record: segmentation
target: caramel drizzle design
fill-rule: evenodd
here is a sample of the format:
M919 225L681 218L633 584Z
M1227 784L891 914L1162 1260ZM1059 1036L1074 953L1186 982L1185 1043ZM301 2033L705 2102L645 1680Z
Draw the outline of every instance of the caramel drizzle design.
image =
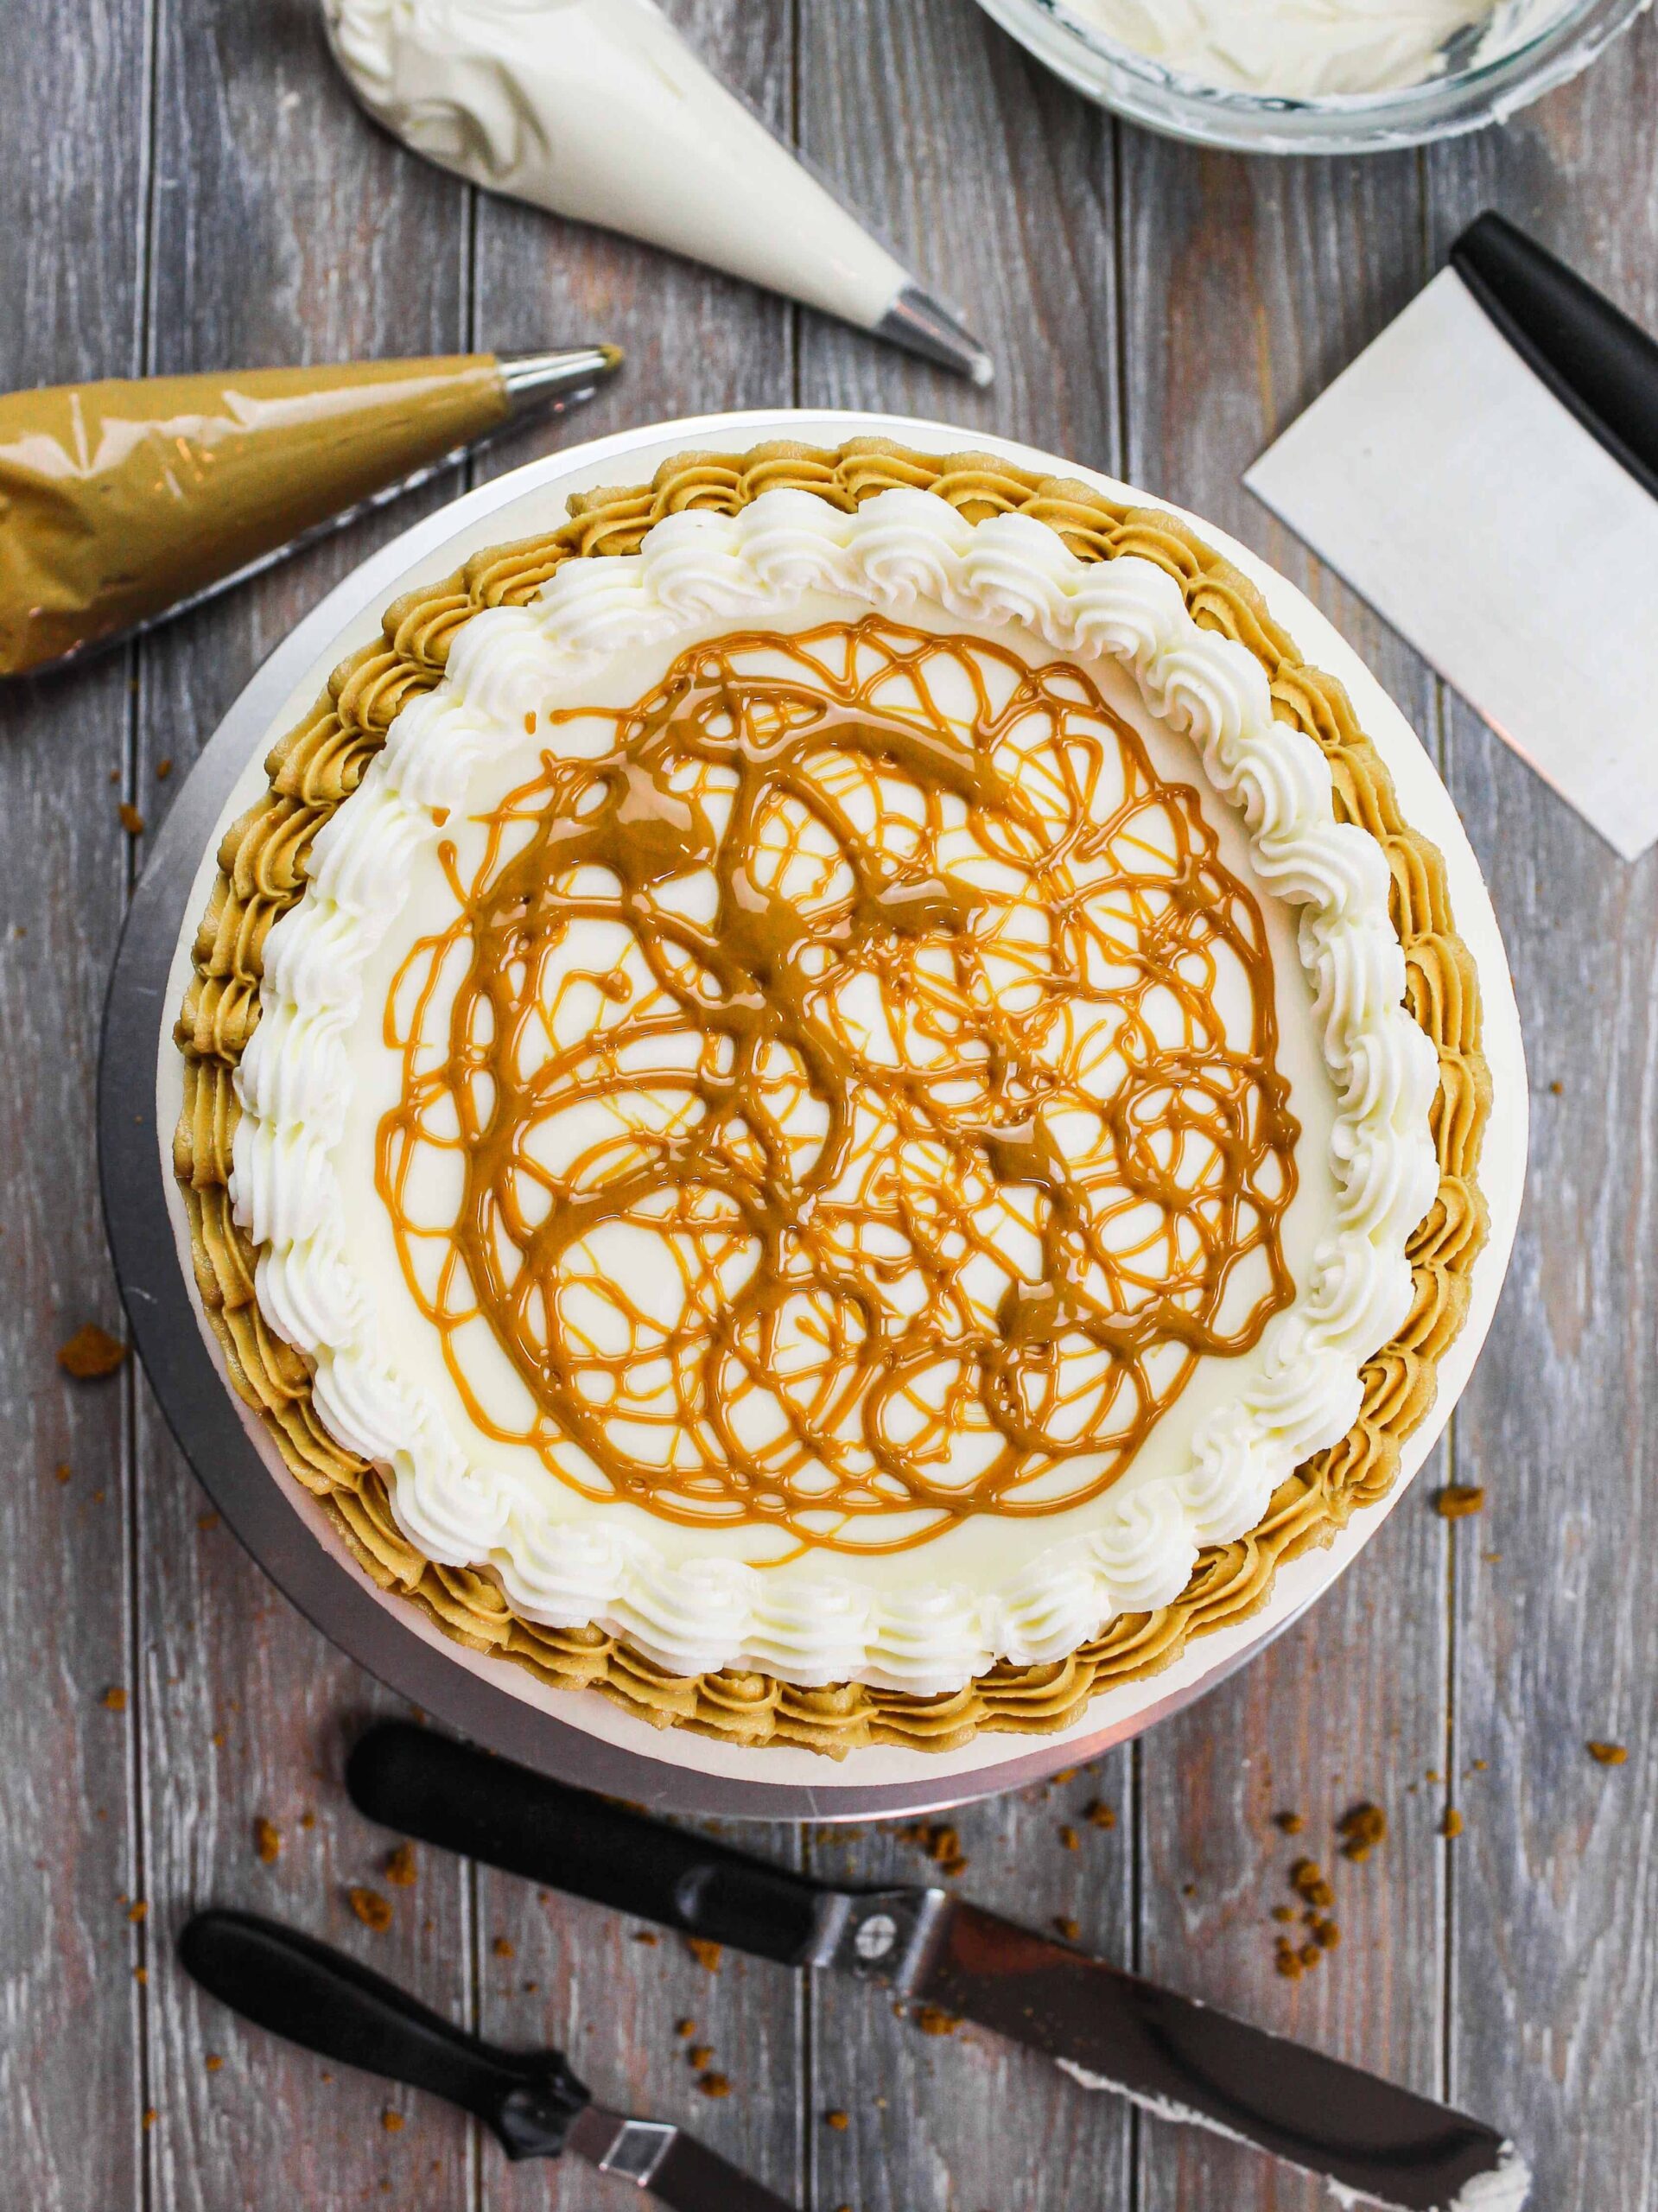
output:
M412 948L390 996L384 1036L403 1058L402 1100L379 1124L376 1172L410 1292L440 1332L448 1370L480 1431L536 1450L562 1483L683 1523L772 1523L795 1548L899 1550L975 1514L1047 1515L1095 1497L1115 1480L1204 1356L1242 1353L1295 1294L1280 1246L1299 1131L1277 1068L1272 965L1260 908L1224 866L1191 789L1158 779L1140 740L1072 665L1035 667L981 639L929 635L874 616L788 636L747 632L692 648L636 707L551 714L565 741L473 831L476 866L441 846L456 918ZM480 1383L468 1342L481 1325L508 1358L518 1387Z

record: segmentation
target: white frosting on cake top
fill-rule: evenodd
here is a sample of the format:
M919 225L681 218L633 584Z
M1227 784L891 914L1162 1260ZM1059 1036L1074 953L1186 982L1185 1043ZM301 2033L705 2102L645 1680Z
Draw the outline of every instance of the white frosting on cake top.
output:
M734 518L688 512L656 526L636 556L569 562L529 607L480 613L456 634L443 683L403 710L356 792L316 838L307 894L269 935L259 1026L242 1061L232 1194L238 1218L261 1248L257 1294L270 1325L314 1361L315 1407L332 1434L389 1470L394 1510L413 1541L437 1561L491 1567L523 1615L558 1626L600 1622L676 1670L751 1664L807 1684L854 1678L921 1693L954 1689L1002 1656L1026 1663L1064 1656L1117 1614L1172 1602L1204 1544L1232 1541L1259 1522L1274 1488L1304 1457L1344 1434L1360 1403L1359 1367L1401 1324L1412 1296L1405 1241L1432 1202L1438 1177L1427 1116L1439 1077L1433 1048L1403 1009L1404 959L1388 918L1388 869L1375 840L1334 820L1329 767L1312 742L1274 718L1264 673L1249 652L1195 625L1172 580L1144 560L1083 563L1041 523L1005 516L973 527L932 494L891 490L847 515L804 493L769 493ZM529 1453L496 1449L442 1378L436 1337L407 1296L372 1194L373 1127L396 1086L377 1035L388 976L428 917L440 822L507 789L512 767L553 741L524 731L551 703L626 704L683 643L746 620L785 630L835 607L1003 639L1122 682L1155 726L1190 737L1209 784L1235 811L1257 887L1298 910L1300 969L1281 979L1329 1072L1328 1172L1312 1177L1295 1302L1271 1321L1248 1359L1214 1362L1124 1478L1088 1506L1047 1522L986 1522L887 1559L828 1553L768 1566L765 1547L575 1496ZM607 726L563 722L561 746L601 747Z

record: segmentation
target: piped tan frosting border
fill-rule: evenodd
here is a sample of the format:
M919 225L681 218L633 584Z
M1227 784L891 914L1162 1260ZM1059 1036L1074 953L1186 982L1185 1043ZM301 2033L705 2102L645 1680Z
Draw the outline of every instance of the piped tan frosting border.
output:
M831 451L778 442L736 456L689 452L663 463L651 486L578 494L558 530L477 555L448 580L412 592L387 609L382 639L341 663L314 710L270 752L268 791L223 835L215 886L193 945L194 975L175 1033L185 1060L185 1101L173 1154L188 1210L196 1285L238 1391L260 1415L291 1471L322 1503L353 1553L378 1583L417 1605L461 1643L520 1662L557 1688L599 1689L658 1726L683 1726L743 1744L802 1745L835 1755L877 1743L947 1751L983 1729L1046 1732L1070 1726L1099 1690L1153 1673L1179 1656L1191 1637L1244 1619L1267 1600L1278 1565L1331 1540L1355 1510L1379 1501L1395 1480L1401 1445L1432 1406L1438 1363L1464 1322L1487 1213L1476 1179L1490 1098L1475 962L1454 929L1441 854L1401 820L1389 776L1337 681L1305 666L1250 582L1166 511L1119 505L1076 480L1037 476L985 454L927 454L863 438ZM272 923L302 895L311 839L355 787L402 705L439 682L455 631L481 607L525 603L565 560L634 553L654 523L689 507L734 513L770 489L807 490L845 511L895 485L937 493L973 522L1013 511L1049 524L1085 562L1134 555L1153 561L1178 581L1196 620L1245 645L1267 670L1277 715L1313 738L1331 764L1337 815L1376 837L1388 860L1411 1012L1438 1049L1441 1079L1432 1121L1441 1176L1437 1202L1409 1244L1416 1298L1403 1328L1363 1370L1363 1406L1350 1432L1280 1484L1261 1523L1238 1541L1204 1552L1180 1599L1158 1611L1123 1616L1061 1662L998 1666L955 1694L924 1698L854 1683L808 1690L750 1670L676 1677L600 1629L552 1630L517 1617L492 1577L428 1561L397 1529L379 1471L334 1442L316 1418L306 1360L268 1330L254 1296L256 1249L232 1218L227 1187L237 1117L232 1075L258 1020L264 940Z

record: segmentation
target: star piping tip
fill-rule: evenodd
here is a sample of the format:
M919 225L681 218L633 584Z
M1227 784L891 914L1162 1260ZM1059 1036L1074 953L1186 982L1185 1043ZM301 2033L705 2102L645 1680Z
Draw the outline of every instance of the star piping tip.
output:
M994 359L950 308L918 286L911 283L902 289L881 321L873 327L875 334L968 378L981 389L992 383L995 372Z

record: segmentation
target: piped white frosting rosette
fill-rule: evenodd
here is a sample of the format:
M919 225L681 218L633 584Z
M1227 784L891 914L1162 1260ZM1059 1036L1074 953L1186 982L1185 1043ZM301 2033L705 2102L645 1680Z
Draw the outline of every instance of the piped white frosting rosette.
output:
M807 1686L853 1679L919 1694L954 1691L1001 1659L1033 1664L1064 1656L1118 1615L1171 1604L1185 1586L1202 1546L1233 1541L1261 1521L1274 1488L1302 1459L1344 1435L1360 1409L1362 1366L1402 1325L1413 1296L1406 1241L1434 1201L1439 1175L1428 1117L1439 1078L1435 1049L1404 1007L1404 957L1389 918L1389 870L1375 840L1335 818L1330 768L1312 741L1274 716L1265 672L1247 648L1196 625L1173 579L1144 559L1083 563L1046 524L1011 514L972 525L934 494L893 488L845 514L804 492L769 492L733 518L689 511L657 524L635 556L568 561L529 607L481 611L456 632L442 683L402 709L356 791L315 837L306 894L269 933L258 1026L239 1065L232 1195L236 1218L260 1249L256 1294L270 1325L314 1362L316 1411L336 1440L386 1470L393 1510L413 1544L441 1564L492 1567L522 1616L556 1627L601 1624L662 1664L685 1674L751 1666ZM1194 741L1210 784L1238 812L1261 882L1299 911L1299 947L1337 1104L1331 1141L1336 1216L1295 1301L1269 1323L1250 1383L1203 1419L1178 1470L1098 1500L1087 1535L1061 1541L991 1587L940 1581L879 1591L822 1565L759 1567L725 1555L674 1557L632 1521L561 1517L550 1476L544 1498L467 1454L429 1390L389 1357L348 1251L334 1164L351 1084L345 1036L361 1014L363 970L401 909L414 854L440 836L432 810L463 807L474 763L522 734L525 718L619 650L667 640L710 621L784 613L808 594L827 592L903 617L924 604L954 618L1026 633L1078 661L1116 663L1156 719Z

